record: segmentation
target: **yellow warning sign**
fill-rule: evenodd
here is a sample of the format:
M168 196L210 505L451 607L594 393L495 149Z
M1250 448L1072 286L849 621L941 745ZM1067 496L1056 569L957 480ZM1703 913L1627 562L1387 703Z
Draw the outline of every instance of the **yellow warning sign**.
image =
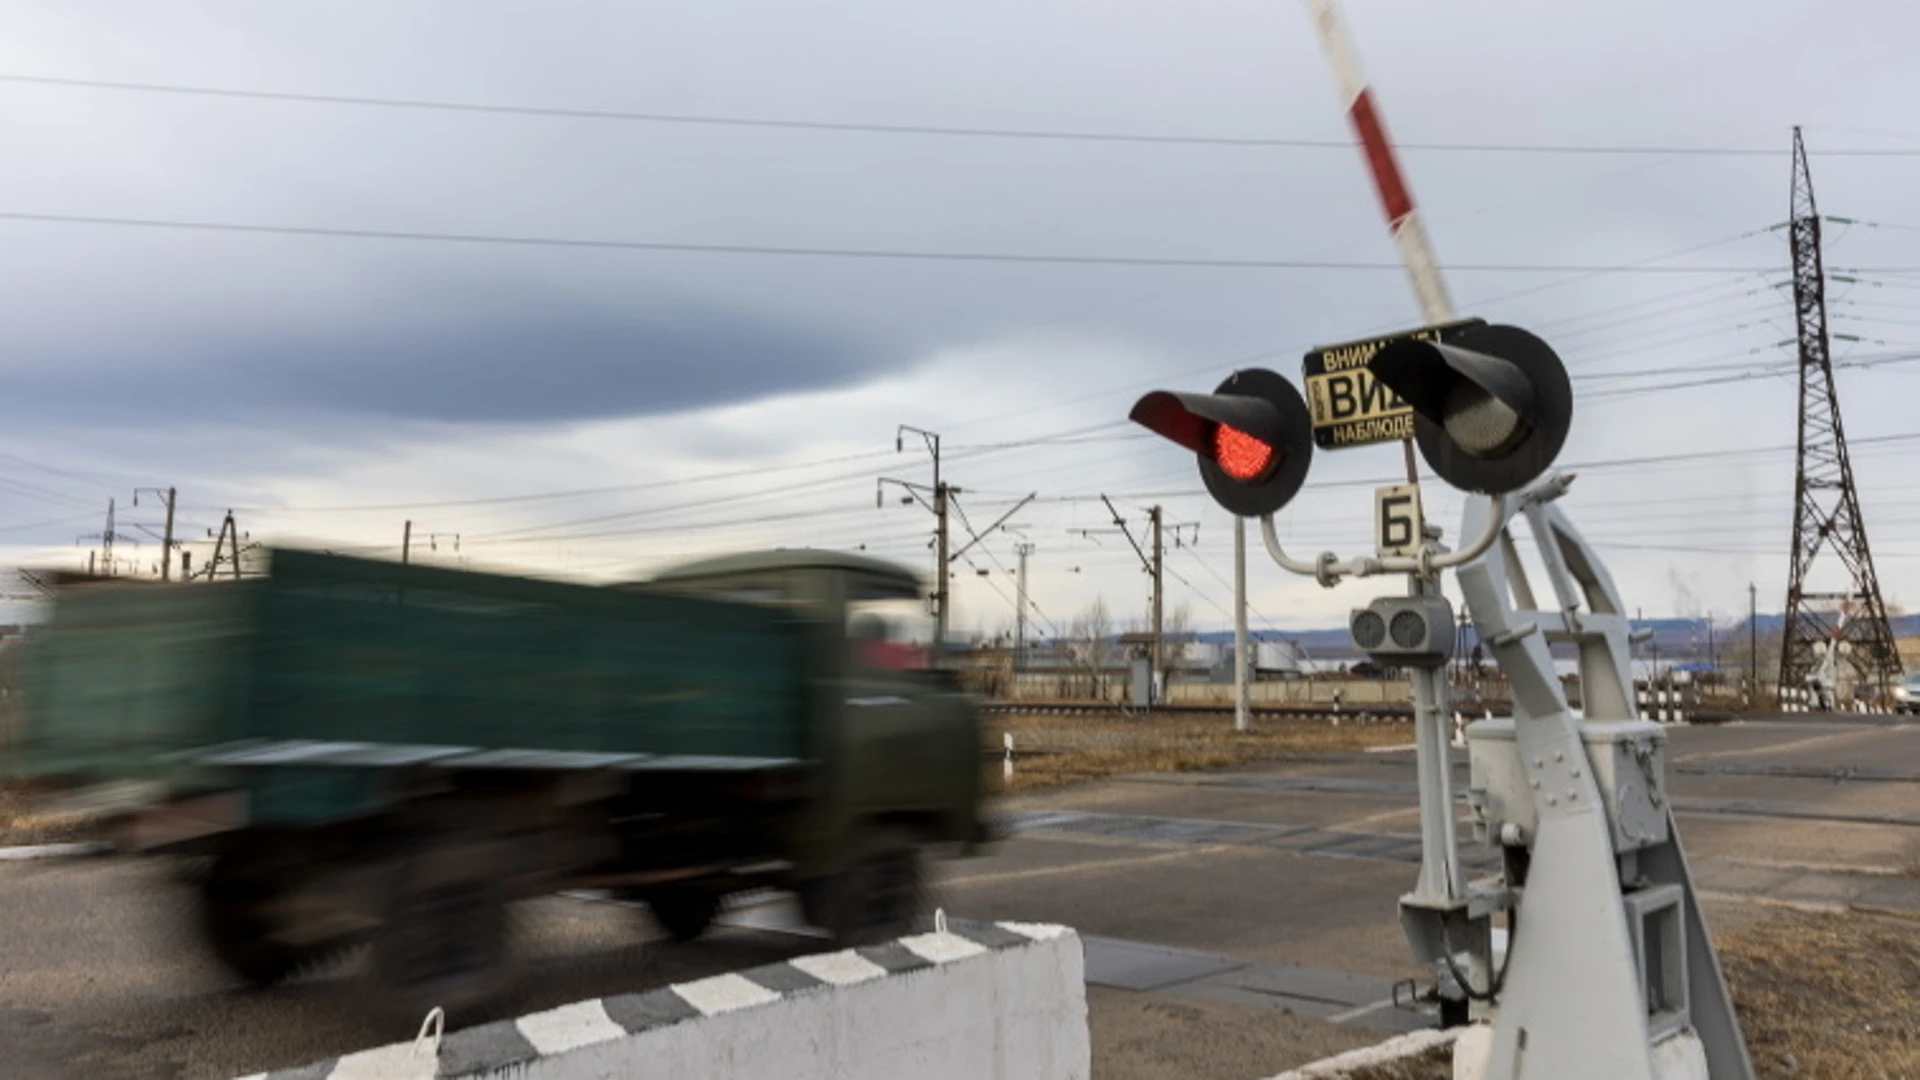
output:
M1486 324L1481 319L1472 319L1320 348L1307 353L1303 360L1303 379L1315 443L1323 449L1339 449L1411 438L1414 430L1413 411L1370 373L1366 365L1382 347L1405 338L1450 343L1460 332Z

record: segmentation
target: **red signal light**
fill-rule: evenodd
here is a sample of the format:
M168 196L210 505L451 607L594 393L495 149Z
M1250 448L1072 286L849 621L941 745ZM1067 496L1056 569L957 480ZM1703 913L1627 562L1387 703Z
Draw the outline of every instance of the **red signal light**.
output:
M1271 515L1286 505L1300 490L1311 462L1313 444L1307 404L1293 384L1270 370L1251 368L1234 372L1209 395L1156 390L1141 397L1130 412L1129 419L1193 453L1206 488L1220 506L1240 517Z
M1226 424L1218 424L1214 436L1214 460L1221 470L1236 481L1254 481L1268 471L1274 461L1275 455L1273 447L1263 440Z

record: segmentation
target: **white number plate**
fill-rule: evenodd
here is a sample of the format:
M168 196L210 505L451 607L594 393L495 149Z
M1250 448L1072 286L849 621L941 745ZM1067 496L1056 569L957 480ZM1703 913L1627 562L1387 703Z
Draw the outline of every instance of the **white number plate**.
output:
M1423 520L1418 486L1411 484L1381 487L1376 490L1376 551L1381 557L1417 555L1421 546Z

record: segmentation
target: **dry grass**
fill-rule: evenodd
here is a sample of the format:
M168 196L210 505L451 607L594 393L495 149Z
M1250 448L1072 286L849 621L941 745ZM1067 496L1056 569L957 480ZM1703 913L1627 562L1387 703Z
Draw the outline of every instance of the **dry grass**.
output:
M1728 934L1720 943L1721 956L1759 1080L1790 1077L1823 1080L1913 1080L1920 1077L1920 919L1863 913L1832 915L1791 912L1769 918Z
M1235 733L1230 717L1006 714L990 717L985 731L990 749L999 749L1003 732L1012 732L1016 752L1014 777L1007 783L1000 762L994 761L988 770L993 791L1007 793L1034 790L1131 773L1188 771L1283 760L1303 755L1411 743L1413 727L1406 721L1344 722L1337 727L1324 721L1299 719L1254 719L1250 732Z
M1719 943L1720 957L1734 997L1758 1080L1920 1080L1920 919L1867 913L1829 914L1786 912L1756 921L1724 936ZM1347 1080L1446 1080L1450 1050L1424 1058L1352 1073Z

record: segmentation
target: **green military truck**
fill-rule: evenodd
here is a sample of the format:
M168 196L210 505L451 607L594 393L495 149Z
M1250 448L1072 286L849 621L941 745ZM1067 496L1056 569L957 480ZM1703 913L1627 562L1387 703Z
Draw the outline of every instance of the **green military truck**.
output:
M271 984L347 947L367 944L372 987L398 1009L470 1003L492 995L507 977L509 903L568 890L602 890L644 902L675 938L698 937L730 894L773 887L794 890L808 919L844 943L899 933L916 914L923 852L967 850L982 838L980 721L972 703L909 630L925 614L921 588L909 571L864 557L805 549L711 558L636 585L596 587L279 549L265 577L223 584L86 583L63 588L21 665L27 723L5 772L63 785L109 815L126 848L198 857L203 934L215 954L244 979Z

